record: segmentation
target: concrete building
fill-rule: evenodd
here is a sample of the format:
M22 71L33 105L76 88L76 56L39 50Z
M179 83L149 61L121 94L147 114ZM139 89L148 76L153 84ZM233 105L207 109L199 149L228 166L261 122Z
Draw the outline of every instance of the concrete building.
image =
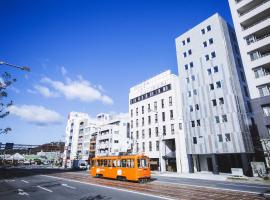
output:
M263 145L264 149L266 144L270 150L270 36L270 0L229 0L230 7L238 41L244 68L246 74L249 91L250 92L254 123L259 133L261 139L268 142ZM270 162L266 159L268 162L268 167Z
M99 126L97 131L96 134L95 155L98 156L108 156L125 154L126 153L130 150L131 146L131 141L129 137L129 123L128 116L124 117L115 116L113 117L110 116L108 121L106 121Z
M180 97L179 80L177 76L173 74L168 70L131 88L129 94L129 113L130 119L131 137L133 141L133 153L143 153L150 157L150 162L152 170L170 171L187 172L188 168L186 151L184 134L182 128L181 109Z
M85 113L71 112L68 117L67 125L66 128L66 132L65 147L63 159L63 164L69 167L73 166L72 165L72 161L75 159L79 159L83 160L88 161L89 157L90 142L91 136L91 132L97 128L98 122L96 119L91 119L88 114Z
M186 137L188 159L190 172L199 171L211 171L216 174L220 172L230 173L232 168L243 168L244 173L247 174L249 170L249 162L254 151L251 135L249 129L250 122L247 113L249 97L244 71L242 65L237 42L234 31L217 13L180 36L176 40L176 46L183 112L183 120Z

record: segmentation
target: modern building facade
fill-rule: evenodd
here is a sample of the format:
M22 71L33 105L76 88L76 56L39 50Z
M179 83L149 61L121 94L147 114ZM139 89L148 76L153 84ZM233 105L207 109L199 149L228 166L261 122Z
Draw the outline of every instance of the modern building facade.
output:
M266 150L266 144L270 150L270 0L229 0L230 7L238 41L244 68L246 74L251 100L254 121L257 129L262 140L262 145ZM269 160L266 160L269 167Z
M124 117L110 117L110 120L104 123L99 126L96 135L96 144L95 155L98 156L109 156L125 154L130 150L131 146L131 141L129 138L129 123L128 116Z
M251 135L249 129L250 123L248 115L249 103L249 95L243 67L234 30L217 14L216 14L201 23L180 36L176 40L176 48L180 81L182 107L183 109L183 118L184 130L186 137L187 152L190 172L199 171L211 171L216 174L220 172L230 173L232 168L239 167L243 168L244 173L247 174L249 167L249 162L254 151Z
M169 70L162 73L131 88L129 94L129 111L131 132L130 133L133 143L132 149L133 153L143 153L150 157L150 163L152 170L187 172L188 168L186 150L184 134L182 128L181 109L179 80L177 76L173 74Z

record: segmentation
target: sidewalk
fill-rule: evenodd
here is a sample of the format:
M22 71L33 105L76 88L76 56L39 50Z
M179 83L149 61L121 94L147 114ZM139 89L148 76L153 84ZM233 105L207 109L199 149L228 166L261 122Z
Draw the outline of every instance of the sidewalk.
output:
M198 179L204 180L221 181L225 181L239 183L243 183L262 184L269 184L270 186L270 180L266 181L260 178L256 177L247 177L245 176L241 178L231 178L233 177L231 174L223 173L216 175L210 172L204 172L188 173L182 174L174 172L164 172L152 171L152 176L159 176L168 177L179 178Z

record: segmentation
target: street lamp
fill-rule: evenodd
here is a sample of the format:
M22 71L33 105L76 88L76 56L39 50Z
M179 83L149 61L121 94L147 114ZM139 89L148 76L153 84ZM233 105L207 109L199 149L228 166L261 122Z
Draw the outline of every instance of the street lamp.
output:
M20 66L12 64L2 61L0 61L0 65L5 65L16 68L21 70L28 71L29 73L30 69L30 68L26 66Z
M158 129L159 141L159 169L160 173L162 171L161 168L162 153L163 152L161 152L163 148L162 149L162 144L163 144L161 139L162 139L163 132L162 134L161 132L163 131L159 131L159 124L160 126L159 122L159 118L158 120L159 114L158 116L158 111L150 109L148 110L151 112L153 112L157 114L157 123L158 127L157 131Z

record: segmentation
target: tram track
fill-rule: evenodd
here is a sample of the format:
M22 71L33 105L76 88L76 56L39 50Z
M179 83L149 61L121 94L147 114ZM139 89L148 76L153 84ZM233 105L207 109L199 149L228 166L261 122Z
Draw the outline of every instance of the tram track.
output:
M120 189L125 189L149 194L153 194L159 196L174 199L185 199L189 200L198 199L198 198L204 200L208 199L219 200L223 199L230 200L240 199L249 200L263 200L268 199L257 194L253 194L249 193L223 190L218 190L210 188L198 187L187 186L179 184L169 184L163 183L159 181L151 181L147 183L142 184L131 182L112 180L113 179L94 178L90 176L86 176L79 173L73 173L65 172L67 173L51 174L49 175L51 176L73 180L87 183L91 183L104 186L112 187Z

